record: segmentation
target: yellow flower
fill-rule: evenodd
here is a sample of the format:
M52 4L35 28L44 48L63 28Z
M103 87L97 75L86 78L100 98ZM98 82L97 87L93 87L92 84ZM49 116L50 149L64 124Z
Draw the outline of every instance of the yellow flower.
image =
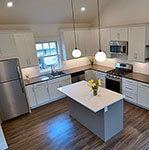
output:
M91 80L91 84L92 83L95 81Z
M91 84L91 81L89 81L87 82Z
M90 87L90 84L87 85Z
M101 86L101 80L98 80L98 85Z
M93 86L96 86L96 83L93 83Z
M90 89L90 92L92 92L92 89Z

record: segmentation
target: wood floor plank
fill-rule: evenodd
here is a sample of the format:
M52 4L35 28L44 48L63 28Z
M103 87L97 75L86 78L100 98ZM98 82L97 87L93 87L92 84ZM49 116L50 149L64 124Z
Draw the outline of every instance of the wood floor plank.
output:
M2 127L4 131L5 136L9 146L8 150L149 150L149 112L146 110L135 106L126 102L124 104L124 130L105 143L96 136L90 131L82 125L69 115L67 104L67 99L63 99L58 101L41 107L33 110L31 114L25 115L2 124Z

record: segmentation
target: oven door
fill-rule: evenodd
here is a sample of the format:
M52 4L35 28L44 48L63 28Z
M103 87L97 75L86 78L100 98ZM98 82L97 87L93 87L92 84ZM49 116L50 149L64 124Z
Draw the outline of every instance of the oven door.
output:
M106 78L106 88L113 91L120 93L122 93L122 84L121 80L114 79L110 78Z

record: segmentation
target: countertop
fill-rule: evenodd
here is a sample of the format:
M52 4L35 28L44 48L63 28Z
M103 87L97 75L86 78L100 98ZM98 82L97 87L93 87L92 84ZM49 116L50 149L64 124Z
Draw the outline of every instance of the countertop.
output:
M96 113L97 112L105 108L106 107L111 105L125 98L125 96L123 95L112 91L101 87L98 90L98 94L97 96L93 96L92 92L90 92L90 87L87 86L88 82L86 81L83 81L79 82L69 85L59 88L58 89L59 91L63 93L77 102L81 104L92 111Z
M77 72L89 70L90 69L106 73L114 69L115 68L108 67L97 65L87 65L85 66L79 67L66 70L61 70L67 73L65 74L67 75L72 74ZM126 78L142 82L149 84L149 75L142 74L133 72L123 76L125 78ZM47 81L45 80L49 80L51 79L46 77L48 77L48 74L44 74L46 75L43 75L36 77L30 79L29 81L25 79L24 82L25 86L40 82Z
M133 72L134 73L130 73L126 75L124 75L124 78L126 78L134 80L141 82L148 83L149 85L149 75L142 74Z
M84 71L91 69L106 73L107 72L112 70L115 68L106 67L98 65L88 65L84 66L71 69L65 70L61 70L63 71L67 74L66 75L72 74L77 72ZM44 74L46 75L37 76L39 77L30 78L30 79L29 81L25 79L24 82L24 84L25 86L41 82L52 79L53 78L48 78L48 74Z

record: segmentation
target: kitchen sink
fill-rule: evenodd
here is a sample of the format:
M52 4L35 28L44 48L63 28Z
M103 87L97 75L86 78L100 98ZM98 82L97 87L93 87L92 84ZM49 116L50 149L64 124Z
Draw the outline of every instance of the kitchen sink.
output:
M57 77L61 76L66 75L66 73L62 71L58 71L60 72L55 72L50 74L50 76Z

